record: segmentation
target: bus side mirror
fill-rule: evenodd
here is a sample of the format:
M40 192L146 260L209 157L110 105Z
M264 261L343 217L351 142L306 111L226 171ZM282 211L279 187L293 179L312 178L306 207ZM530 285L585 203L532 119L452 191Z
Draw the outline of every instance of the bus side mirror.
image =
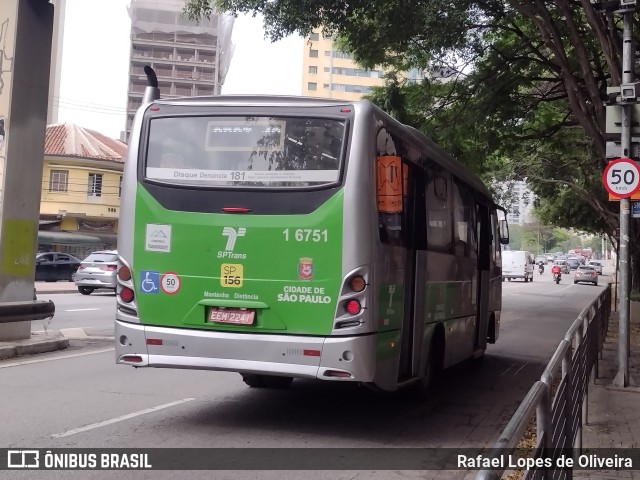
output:
M499 221L499 240L501 244L505 245L509 244L509 233L508 224L506 219L502 219L500 220Z

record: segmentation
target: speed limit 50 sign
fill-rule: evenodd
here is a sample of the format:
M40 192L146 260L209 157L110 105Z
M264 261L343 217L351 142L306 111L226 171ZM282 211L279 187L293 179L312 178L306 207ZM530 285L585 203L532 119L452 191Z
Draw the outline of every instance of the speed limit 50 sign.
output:
M610 194L616 197L621 198L629 197L640 189L640 170L637 164L634 160L627 158L618 158L608 163L603 174L603 184Z

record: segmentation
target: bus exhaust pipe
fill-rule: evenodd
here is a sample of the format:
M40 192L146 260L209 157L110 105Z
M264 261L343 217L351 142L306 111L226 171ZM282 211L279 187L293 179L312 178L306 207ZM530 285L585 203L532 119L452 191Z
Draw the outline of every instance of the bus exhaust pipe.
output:
M143 103L149 103L155 100L160 99L160 90L158 84L157 76L153 68L148 65L144 65L144 71L147 77L148 85L145 89L143 99Z

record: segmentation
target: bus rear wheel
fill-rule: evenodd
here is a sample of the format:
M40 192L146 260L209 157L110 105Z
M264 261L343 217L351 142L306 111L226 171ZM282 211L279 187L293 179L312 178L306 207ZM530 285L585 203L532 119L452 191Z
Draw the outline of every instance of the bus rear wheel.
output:
M293 380L293 377L251 374L242 374L243 381L250 387L255 388L286 388L290 386Z
M90 287L85 287L81 286L77 288L79 292L84 295L90 295L94 290L94 288Z
M431 346L429 357L426 364L423 376L417 381L405 389L405 395L412 400L422 401L429 398L440 378L442 371L441 355L440 344L434 341Z

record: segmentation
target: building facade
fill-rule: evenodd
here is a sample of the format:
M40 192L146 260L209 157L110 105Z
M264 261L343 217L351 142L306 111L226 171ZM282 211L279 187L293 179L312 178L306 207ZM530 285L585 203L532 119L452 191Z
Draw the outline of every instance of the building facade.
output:
M302 83L302 95L306 96L358 101L364 95L370 93L372 87L380 87L385 85L385 72L382 68L368 70L361 67L354 61L352 54L339 50L330 36L324 36L319 28L304 39ZM425 76L420 72L414 69L403 74L405 80L412 82L421 80ZM444 75L436 75L437 79Z
M526 182L522 181L518 181L509 184L509 185L506 189L509 193L507 197L508 199L508 204L504 206L507 210L507 220L509 224L521 225L532 222L532 214L534 198L534 194L527 186Z
M181 12L184 7L184 0L132 0L129 9L131 20L131 46L126 127L123 139L128 139L134 115L141 103L147 80L144 70L144 65L150 65L156 72L160 89L163 97L219 95L226 76L233 51L231 40L234 19L230 16L213 13L209 19L205 18L198 22L193 22L182 16Z
M306 96L348 100L357 100L369 92L372 86L384 86L384 70L364 70L355 63L351 54L337 50L331 36L326 37L319 31L315 31L306 38L303 52L302 95Z
M47 125L43 170L38 245L39 251L61 251L82 258L92 250L117 248L117 234L123 165L127 146L122 142L70 123Z

